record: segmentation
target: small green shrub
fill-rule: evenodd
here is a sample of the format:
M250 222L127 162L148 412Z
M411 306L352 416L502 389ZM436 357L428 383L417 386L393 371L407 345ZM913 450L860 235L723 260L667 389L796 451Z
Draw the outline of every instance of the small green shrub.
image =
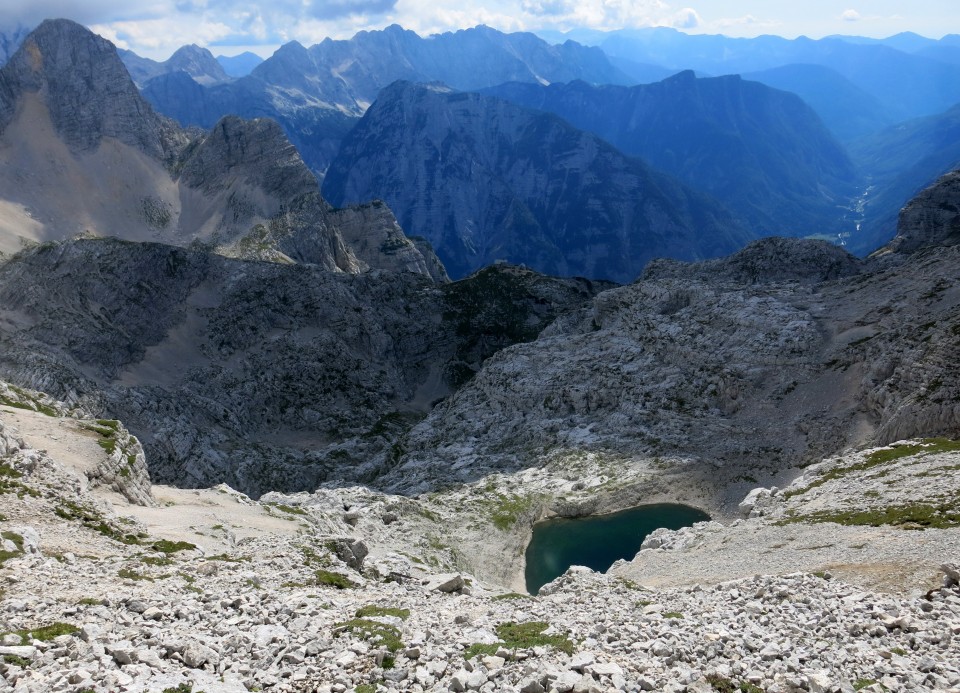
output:
M360 618L340 623L334 625L334 633L338 635L342 633L348 632L375 645L384 647L390 652L396 652L402 648L403 644L400 638L400 631L396 627L376 621Z
M315 574L317 584L331 586L340 589L352 588L356 585L348 578L342 574L336 573L322 569L318 569Z
M56 622L50 625L34 628L30 628L13 631L10 633L20 636L22 640L36 640L45 642L50 641L62 635L68 635L73 634L79 631L78 627L68 623Z
M502 647L508 649L524 649L539 646L549 646L568 654L574 652L574 643L565 636L557 634L551 635L542 634L550 625L545 622L532 622L518 623L509 622L498 625L495 630L502 642L495 644L473 644L464 652L464 657L468 659L480 654L494 654Z
M529 595L518 593L512 592L494 596L491 600L500 601L517 600L528 599L532 599L533 597Z
M187 550L194 550L198 547L190 542L180 541L171 541L162 539L155 542L151 545L151 548L160 553L169 554Z
M662 613L664 619L682 619L685 617L681 612L670 611Z
M357 610L354 615L358 618L363 618L381 616L390 616L399 618L405 620L409 617L410 613L409 609L368 605Z

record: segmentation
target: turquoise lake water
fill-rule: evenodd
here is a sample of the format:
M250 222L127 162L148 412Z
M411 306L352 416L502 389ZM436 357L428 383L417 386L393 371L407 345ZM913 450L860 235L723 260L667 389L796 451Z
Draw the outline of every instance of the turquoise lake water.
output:
M651 504L612 514L579 518L549 520L534 526L532 539L526 551L526 586L529 594L536 594L541 586L561 575L572 565L582 565L601 572L605 571L618 559L632 559L647 536L658 528L677 529L710 519L706 513L688 506L676 504Z

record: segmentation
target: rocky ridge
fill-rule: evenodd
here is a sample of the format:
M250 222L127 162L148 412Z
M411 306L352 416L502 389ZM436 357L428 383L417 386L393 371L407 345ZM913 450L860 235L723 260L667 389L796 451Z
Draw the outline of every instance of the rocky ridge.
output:
M637 283L607 291L550 325L535 341L499 352L470 383L442 403L402 441L407 454L380 480L385 488L421 491L435 484L470 481L490 473L538 467L567 454L576 459L589 452L622 469L649 468L652 460L684 460L692 473L732 480L748 475L758 479L854 446L883 444L919 435L954 435L958 428L952 334L959 329L960 306L953 278L960 257L952 243L952 221L931 211L954 203L949 177L903 212L901 229L928 228L908 253L894 250L864 263L827 244L776 240L761 241L727 258L696 265L657 261Z
M285 44L247 76L228 84L203 86L182 71L158 76L144 86L144 96L161 112L184 124L208 128L227 114L249 117L267 116L278 120L314 172L323 176L342 140L383 88L399 79L426 82L441 81L461 89L487 87L507 81L567 81L580 78L593 83L627 83L629 78L610 64L602 52L570 41L555 47L528 33L503 33L485 26L424 37L395 25L380 31L362 31L349 40L326 40L308 48L295 41Z
M115 236L129 240L162 242L185 246L197 242L231 256L280 262L305 262L348 273L380 269L428 273L436 258L407 241L403 255L365 250L361 261L340 234L317 181L277 124L265 119L250 121L225 116L209 133L186 131L157 113L141 97L112 44L67 20L48 20L28 36L20 50L0 71L0 141L6 144L0 163L0 206L5 213L0 225L0 252L11 254L28 245L83 235ZM375 236L398 233L388 210L382 210L370 232ZM365 229L352 218L352 238L363 238Z
M935 582L936 564L959 551L956 527L916 532L902 525L876 529L889 533L882 545L871 541L839 580L815 552L795 550L803 572L760 576L754 529L760 525L787 540L838 496L870 498L874 508L895 507L922 493L916 479L928 479L949 495L960 489L956 444L905 442L896 449L896 465L884 449L824 461L785 489L752 493L743 510L753 517L718 530L709 525L655 537L662 547L644 549L631 564L617 564L608 576L574 567L533 597L509 593L448 563L431 538L432 532L451 532L478 518L468 506L451 514L438 495L416 499L385 496L359 488L321 489L309 498L272 495L257 502L221 486L202 520L181 496L170 507L153 510L106 500L53 457L28 445L5 423L16 410L0 409L4 498L0 606L0 690L141 691L186 688L213 691L496 691L723 691L733 687L764 691L952 690L960 686L957 641L960 630L960 576L955 565L945 565L942 587ZM711 563L702 537L721 534L727 551L728 578L707 577ZM231 534L274 513L291 519L289 529L236 540ZM28 411L20 423L36 443L47 415ZM863 588L876 566L890 574L885 593ZM917 566L917 536L931 550ZM897 555L894 565L870 562L884 556ZM664 572L676 583L663 587ZM834 524L813 524L820 533Z
M319 266L239 261L195 249L107 240L79 240L28 250L0 267L0 367L13 381L41 387L104 418L122 418L146 448L154 480L204 488L223 481L250 494L311 488L327 478L368 479L386 464L398 436L479 369L485 359L506 345L533 339L547 323L609 285L581 280L553 279L511 266L495 267L456 284L437 284L425 273L375 271L356 275L330 272ZM418 257L395 226L388 225L377 252L402 264ZM385 207L370 206L369 215L389 218ZM73 335L69 344L60 341L63 334Z

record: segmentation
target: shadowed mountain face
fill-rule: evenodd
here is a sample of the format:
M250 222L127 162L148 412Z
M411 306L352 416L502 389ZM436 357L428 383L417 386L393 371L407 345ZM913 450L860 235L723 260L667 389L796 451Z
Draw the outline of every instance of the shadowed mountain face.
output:
M406 239L387 210L358 216L372 224L362 250L345 242L313 176L276 123L265 120L249 121L225 117L207 134L188 133L155 112L141 97L112 44L67 20L44 21L0 72L0 252L12 253L31 243L56 240L82 233L186 245L198 241L239 257L315 263L328 269L351 272L373 268L404 269L438 276L427 253ZM356 220L350 220L352 237L359 236Z
M565 119L575 126L599 135L625 153L643 158L646 162L717 198L743 219L756 236L836 234L853 226L841 217L857 190L857 174L846 154L810 108L795 95L732 76L699 80L689 70L656 84L627 87L588 85L582 82L546 86L512 83L484 91L526 107L548 111Z
M581 79L593 83L629 83L630 78L611 65L602 51L571 42L554 47L530 34L506 34L484 27L438 35L425 39L396 25L381 31L361 32L348 41L327 40L308 48L294 42L285 45L241 80L204 89L181 74L167 74L154 78L144 89L144 96L160 111L186 125L209 127L226 113L249 117L271 117L279 121L313 171L322 174L334 156L340 140L375 99L381 89L396 80L441 81L461 89L474 89L511 81L551 82Z
M947 172L960 167L960 105L941 114L905 122L853 143L850 149L852 155L870 180L872 188L865 201L864 216L860 234L854 237L851 247L855 252L869 252L893 237L896 232L898 215L902 207L917 194Z
M661 255L690 259L716 256L743 245L750 237L718 203L649 168L641 160L627 157L597 136L578 130L553 115L527 110L497 98L399 82L385 90L347 139L324 181L324 193L334 204L344 204L374 196L387 201L408 233L428 237L452 276L462 276L497 259L526 264L542 272L630 281L648 260Z
M19 47L22 42L30 32L30 29L23 27L16 27L4 30L0 30L0 66L6 63Z
M817 113L830 131L842 142L848 142L857 138L877 132L894 123L894 119L879 100L830 67L819 65L792 64L744 74L744 79L759 82L774 88L797 94Z

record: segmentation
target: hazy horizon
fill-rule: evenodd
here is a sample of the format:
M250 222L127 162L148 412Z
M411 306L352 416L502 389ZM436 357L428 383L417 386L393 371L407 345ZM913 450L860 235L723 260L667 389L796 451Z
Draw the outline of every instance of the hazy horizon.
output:
M363 30L379 30L396 23L423 36L473 27L482 24L504 31L561 32L577 29L611 30L663 26L694 34L721 34L735 38L772 34L791 39L803 35L814 39L832 35L884 38L907 31L935 39L960 31L960 7L952 0L918 0L905 9L899 0L810 0L806 3L766 0L686 0L682 3L662 0L276 0L267 6L251 0L7 0L0 9L0 27L34 26L45 18L64 17L82 23L122 48L162 61L182 45L194 43L209 48L214 54L233 55L249 50L267 58L280 45L296 40L308 46L327 38L346 39Z

